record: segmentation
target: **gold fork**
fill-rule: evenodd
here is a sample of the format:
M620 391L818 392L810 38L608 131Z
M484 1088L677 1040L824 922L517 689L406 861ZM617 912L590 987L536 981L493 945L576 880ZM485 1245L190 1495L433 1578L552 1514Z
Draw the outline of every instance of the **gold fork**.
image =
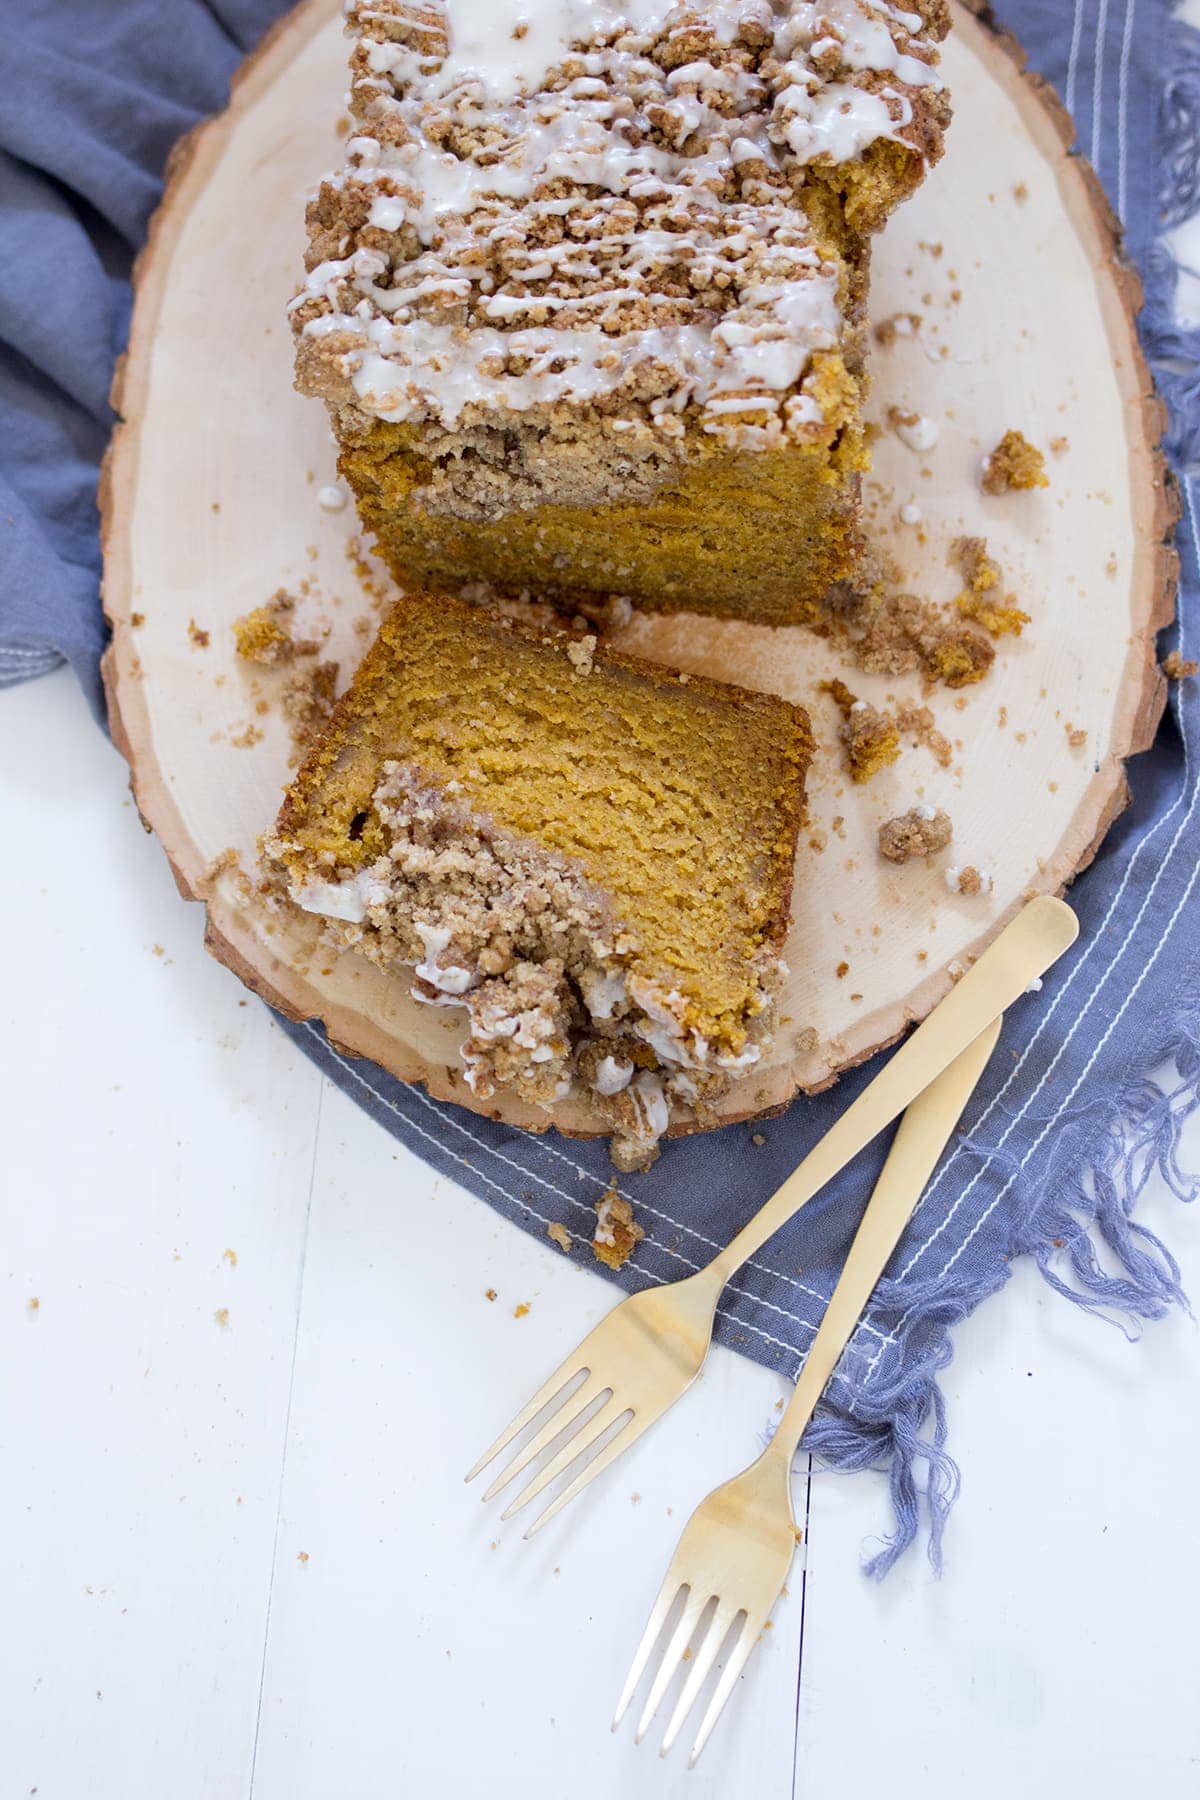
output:
M693 1767L767 1622L786 1579L798 1538L790 1488L793 1458L818 1401L994 1048L1001 1022L998 1018L911 1104L903 1118L793 1392L769 1445L749 1467L711 1492L695 1510L682 1533L634 1659L612 1723L614 1731L624 1716L672 1610L683 1605L661 1657L635 1735L641 1743L708 1607L712 1611L666 1731L660 1753L667 1755L725 1647L726 1658L689 1756Z
M706 1268L685 1279L638 1292L619 1303L563 1362L467 1473L470 1482L554 1402L554 1410L483 1493L486 1502L547 1451L554 1452L501 1515L506 1520L579 1462L586 1459L524 1534L531 1537L660 1417L691 1385L707 1356L719 1294L733 1274L816 1193L897 1116L1073 943L1079 927L1069 906L1044 895L1028 902L756 1215Z

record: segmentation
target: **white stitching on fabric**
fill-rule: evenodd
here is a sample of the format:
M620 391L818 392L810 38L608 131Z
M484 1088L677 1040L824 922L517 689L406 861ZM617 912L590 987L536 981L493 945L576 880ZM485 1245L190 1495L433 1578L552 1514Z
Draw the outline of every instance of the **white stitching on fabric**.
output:
M1133 23L1137 0L1126 0L1119 70L1117 208L1119 217L1124 218L1126 199L1127 147L1127 97L1128 73L1133 33Z
M1100 169L1100 124L1103 108L1103 85L1105 58L1105 37L1107 21L1108 0L1100 0L1094 39L1093 64L1092 123L1090 159L1095 169Z
M1082 33L1082 0L1075 0L1065 95L1066 110L1074 117L1075 103L1075 87Z
M478 1137L462 1120L448 1112L416 1085L410 1089L412 1097L431 1111L443 1122L457 1130L479 1147L528 1179L539 1182L543 1187L565 1199L572 1205L580 1207L591 1216L592 1209L583 1202L504 1154ZM816 1327L805 1319L797 1319L795 1315L765 1298L730 1281L727 1285L735 1292L795 1323L814 1335ZM626 1195L641 1211L683 1230L719 1251L721 1246L703 1235L662 1213L641 1199ZM657 1240L658 1247L677 1258L694 1272L698 1272L701 1265ZM588 1172L565 1155L560 1158L586 1176ZM806 1289L810 1293L824 1305L824 1296ZM550 1146L540 1142L538 1148L550 1150ZM790 1346L796 1354L801 1354L796 1346Z
M502 1194L517 1208L531 1213L541 1222L548 1225L552 1222L526 1201L517 1197L498 1182L494 1181L423 1128L393 1102L373 1088L363 1075L324 1038L316 1030L310 1021L303 1021L304 1028L330 1055L343 1069L382 1105L413 1128L422 1137L460 1165L478 1175L486 1184ZM793 1356L802 1359L804 1354L798 1346L780 1339L749 1321L730 1315L731 1321L738 1328L750 1331ZM458 1122L446 1115L438 1115L461 1131L479 1148L497 1156L533 1180L540 1179L495 1151ZM680 1261L695 1272L699 1266L677 1251L656 1242L655 1247ZM543 1186L591 1214L592 1209L583 1202L543 1181ZM664 1279L639 1268L652 1281L661 1285ZM421 1098L420 1091L414 1087L409 1091ZM759 1297L749 1294L747 1298L758 1302ZM811 1332L814 1328L808 1324L807 1329Z
M418 1088L413 1088L414 1097L447 1123L452 1124L497 1157L554 1192L562 1191L522 1165L515 1163L478 1139L464 1126ZM616 1191L644 1212L685 1233L719 1253L723 1246L695 1228L667 1214L640 1197L618 1187ZM745 1266L752 1271L780 1280L814 1299L823 1307L827 1304L825 1295L798 1280L752 1258ZM566 1164L588 1180L605 1190L609 1184L542 1139L538 1140L538 1148ZM886 1335L865 1321L864 1326L873 1335L882 1339ZM789 1318L795 1317L784 1309L773 1307ZM808 1330L813 1332L816 1328L801 1320ZM759 1302L769 1307L774 1304L764 1299Z

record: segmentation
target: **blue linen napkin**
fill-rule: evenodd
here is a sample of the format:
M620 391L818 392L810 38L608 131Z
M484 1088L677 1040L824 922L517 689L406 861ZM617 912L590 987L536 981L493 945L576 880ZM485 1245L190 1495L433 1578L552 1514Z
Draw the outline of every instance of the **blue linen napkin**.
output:
M1011 1012L999 1054L852 1340L805 1442L839 1468L889 1467L895 1527L867 1565L882 1574L914 1536L924 1507L934 1563L957 1482L937 1373L950 1360L952 1325L1006 1282L1013 1257L1030 1252L1059 1293L1135 1327L1182 1298L1174 1259L1136 1218L1136 1198L1153 1169L1184 1199L1196 1191L1175 1160L1181 1120L1200 1098L1200 901L1200 687L1178 684L1156 746L1131 765L1133 802L1071 894L1083 926L1077 950ZM112 421L105 395L128 322L130 263L144 237L171 143L203 114L222 106L238 58L286 7L277 0L66 0L38 9L0 0L0 604L0 686L70 661L96 713L103 715L97 661L105 638L98 602L97 467ZM1171 447L1182 492L1180 624L1162 645L1200 655L1197 458L1200 447L1200 338L1172 322L1173 269L1158 236L1200 203L1200 47L1160 0L1006 0L1002 15L1077 118L1080 139L1126 224L1129 250L1147 282L1143 340L1172 408ZM408 1146L528 1231L564 1222L583 1256L610 1169L604 1148L495 1126L339 1054L315 1024L280 1024L335 1081ZM703 1263L767 1197L874 1072L870 1065L762 1127L740 1126L670 1145L654 1171L621 1181L648 1235L618 1279L625 1288L676 1278ZM884 1153L878 1144L755 1258L729 1287L717 1327L720 1340L792 1375L803 1359ZM1165 1092L1150 1072L1170 1059L1179 1073Z

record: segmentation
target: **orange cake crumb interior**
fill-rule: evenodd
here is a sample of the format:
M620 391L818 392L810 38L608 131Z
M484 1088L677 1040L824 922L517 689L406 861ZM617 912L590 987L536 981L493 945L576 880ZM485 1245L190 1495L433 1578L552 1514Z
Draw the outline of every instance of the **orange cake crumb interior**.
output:
M612 901L616 915L638 941L629 966L669 970L687 1001L687 1025L739 1046L754 985L749 966L755 951L783 939L794 844L811 744L805 714L779 700L676 675L610 651L571 661L560 638L522 630L461 602L409 596L390 613L325 738L301 769L279 821L290 867L337 877L367 866L386 846L373 798L385 762L407 763L503 828L576 862Z

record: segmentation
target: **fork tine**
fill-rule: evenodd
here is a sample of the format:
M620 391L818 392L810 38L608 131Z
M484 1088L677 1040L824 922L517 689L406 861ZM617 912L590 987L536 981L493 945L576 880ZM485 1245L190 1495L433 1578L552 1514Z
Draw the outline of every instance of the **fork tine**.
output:
M595 1456L582 1468L527 1529L523 1535L528 1540L539 1531L618 1456L624 1453L652 1422L654 1418L645 1418L635 1415L618 1428Z
M563 1434L573 1432L585 1412L606 1390L598 1378L589 1374L581 1386L562 1403L528 1441L498 1473L481 1496L485 1502L490 1500L533 1462Z
M689 1587L687 1601L676 1626L663 1652L635 1734L635 1743L641 1742L650 1726L667 1689L678 1670L683 1653L686 1649L702 1613L712 1597Z
M702 1643L695 1653L687 1679L665 1734L659 1753L664 1757L672 1746L701 1689L712 1670L732 1624L740 1615L741 1609L726 1602L719 1601Z
M586 1366L579 1359L583 1346L577 1346L500 1434L466 1474L464 1480L469 1483L493 1460L568 1383L586 1370Z
M540 1493L590 1448L619 1415L620 1410L613 1412L614 1398L610 1390L608 1395L572 1436L533 1477L505 1509L501 1516L504 1520L512 1516Z
M754 1622L747 1616L740 1636L733 1648L722 1672L689 1755L688 1768L694 1767L748 1659L759 1640L767 1617L764 1615ZM664 1753L669 1746L664 1742Z
M612 1721L612 1730L616 1730L627 1709L644 1671L652 1650L675 1601L684 1585L669 1569L657 1596L644 1632L636 1652Z

